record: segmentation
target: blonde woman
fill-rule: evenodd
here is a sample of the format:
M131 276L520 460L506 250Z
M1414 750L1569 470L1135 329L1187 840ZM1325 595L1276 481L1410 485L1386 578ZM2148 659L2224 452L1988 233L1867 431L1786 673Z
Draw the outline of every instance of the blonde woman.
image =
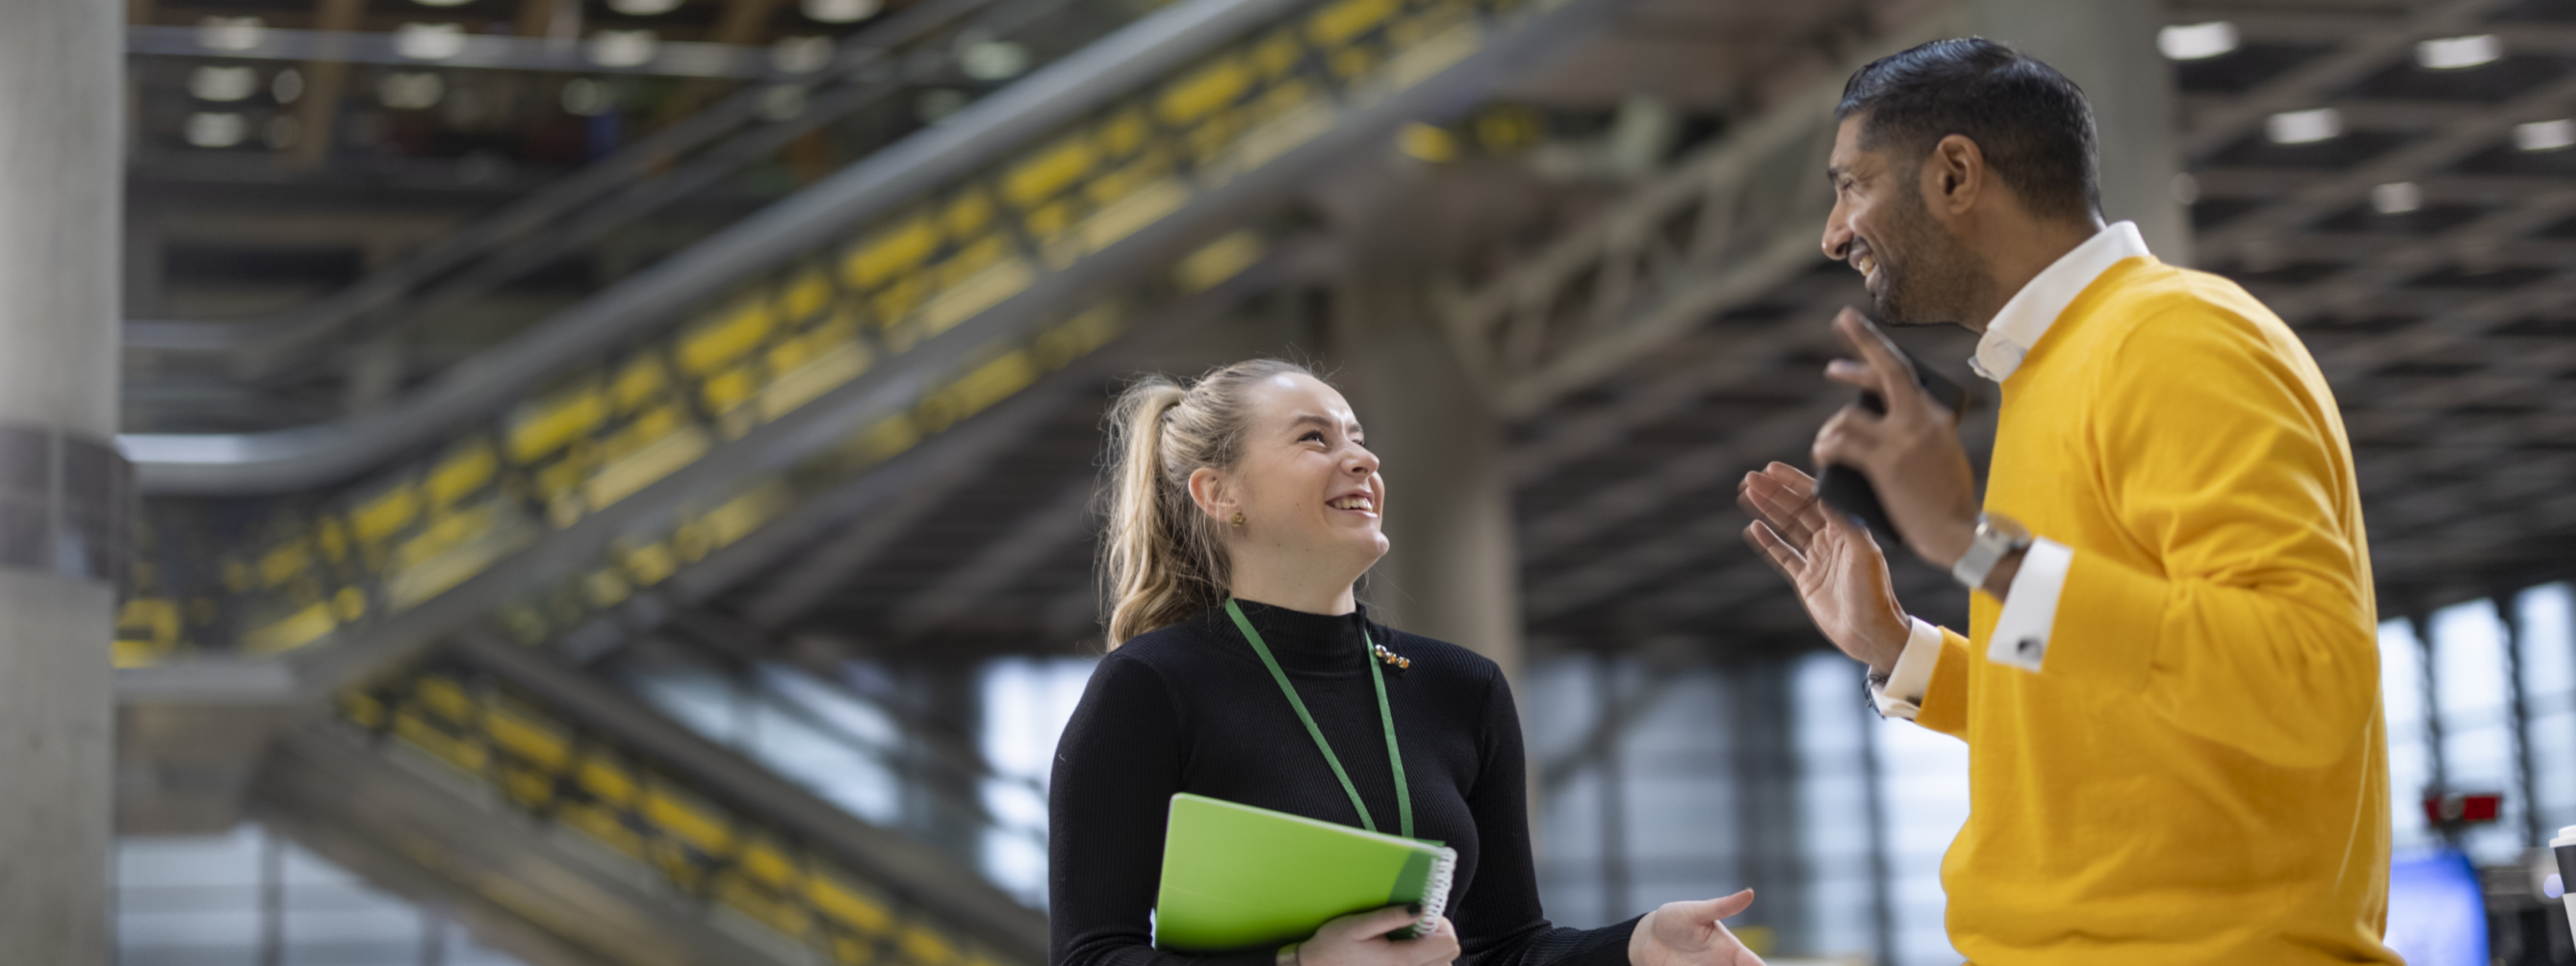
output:
M1593 930L1555 928L1542 916L1529 847L1522 738L1511 694L1496 664L1466 649L1375 624L1354 599L1354 584L1390 547L1380 527L1388 490L1351 407L1334 389L1298 365L1261 359L1219 368L1186 386L1155 376L1130 387L1112 414L1110 505L1104 569L1114 600L1106 655L1060 740L1051 795L1051 966L1375 966L1427 966L1462 959L1470 966L1752 966L1759 962L1717 921L1747 907L1751 894L1666 905L1639 919ZM1149 929L1170 795L1181 791L1444 843L1459 851L1458 881L1436 934L1407 942L1382 938L1417 914L1398 906L1336 919L1299 944L1220 957L1190 957L1152 948ZM1292 704L1301 702L1317 726L1311 734Z

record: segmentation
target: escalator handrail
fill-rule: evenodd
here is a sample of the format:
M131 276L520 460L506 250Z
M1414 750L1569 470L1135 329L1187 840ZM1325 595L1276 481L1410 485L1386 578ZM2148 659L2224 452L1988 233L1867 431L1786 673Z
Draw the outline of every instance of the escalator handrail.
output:
M659 327L731 282L821 244L849 226L913 200L967 169L981 165L1289 10L1304 0L1183 0L1096 42L953 115L949 122L917 133L677 254L652 272L633 277L444 373L418 392L383 410L287 429L235 434L120 434L119 444L136 469L137 485L148 493L243 495L299 491L339 481L431 441L460 421L486 416L510 406L555 374Z

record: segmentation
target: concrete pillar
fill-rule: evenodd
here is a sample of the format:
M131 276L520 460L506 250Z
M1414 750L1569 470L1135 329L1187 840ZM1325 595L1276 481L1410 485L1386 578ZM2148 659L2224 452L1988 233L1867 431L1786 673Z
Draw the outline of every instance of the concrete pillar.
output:
M115 585L122 572L125 467L111 443L117 424L122 5L111 0L32 0L14 5L0 37L0 97L0 963L94 966L107 962L106 868L111 836L112 699L109 667Z
M2102 201L2107 220L2135 220L2151 250L2167 263L2191 265L2192 241L2186 208L2174 199L2173 181L2181 169L2179 116L2173 69L2156 48L2156 34L2164 24L2164 4L2137 0L1969 0L1973 29L1980 35L2010 43L2060 70L2083 88L2095 109L2101 151Z
M1522 620L1510 483L1503 475L1501 429L1438 329L1417 275L1351 279L1337 286L1333 338L1337 380L1357 411L1372 449L1380 455L1389 492L1384 528L1393 547L1365 585L1364 599L1390 625L1469 648L1497 661L1517 685L1522 659Z

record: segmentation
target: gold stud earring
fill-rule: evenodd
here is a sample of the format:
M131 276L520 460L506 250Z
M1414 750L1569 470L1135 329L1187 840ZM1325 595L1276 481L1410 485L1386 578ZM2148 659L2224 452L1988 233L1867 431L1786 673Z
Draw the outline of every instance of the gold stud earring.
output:
M1239 529L1245 526L1246 520L1245 514L1239 511L1232 516L1230 523L1233 527Z

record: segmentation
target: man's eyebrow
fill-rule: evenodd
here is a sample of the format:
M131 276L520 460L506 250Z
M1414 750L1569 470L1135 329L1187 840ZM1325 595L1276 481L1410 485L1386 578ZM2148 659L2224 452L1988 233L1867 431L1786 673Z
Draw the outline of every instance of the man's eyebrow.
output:
M1825 172L1830 182L1837 182L1848 173L1848 169L1841 165L1828 165Z

